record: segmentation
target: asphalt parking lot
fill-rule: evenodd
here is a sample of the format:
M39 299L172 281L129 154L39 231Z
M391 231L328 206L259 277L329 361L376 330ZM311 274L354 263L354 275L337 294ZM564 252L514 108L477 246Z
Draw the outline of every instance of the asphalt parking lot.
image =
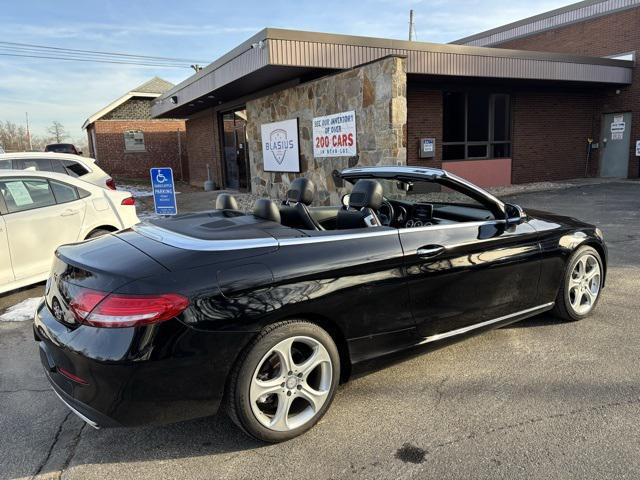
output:
M29 322L0 323L0 478L66 478L73 479L116 478L245 479L280 478L492 478L637 478L640 474L640 368L640 294L640 183L625 181L513 196L508 199L527 207L549 210L597 223L604 231L610 254L607 286L595 315L579 323L561 323L546 314L407 360L343 385L326 417L308 434L281 445L264 445L247 439L223 416L166 426L134 429L93 430L68 411L49 388L41 369ZM0 310L16 301L14 297L0 298ZM31 296L38 288L15 295Z

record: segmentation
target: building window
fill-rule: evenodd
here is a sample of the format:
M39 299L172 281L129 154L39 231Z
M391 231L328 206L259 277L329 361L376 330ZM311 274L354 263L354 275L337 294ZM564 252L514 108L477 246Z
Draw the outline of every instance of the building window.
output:
M125 151L145 151L144 135L141 130L132 130L124 132Z
M508 94L491 94L483 92L445 92L443 102L443 160L485 159L490 158L505 158L511 156L511 133L510 98Z

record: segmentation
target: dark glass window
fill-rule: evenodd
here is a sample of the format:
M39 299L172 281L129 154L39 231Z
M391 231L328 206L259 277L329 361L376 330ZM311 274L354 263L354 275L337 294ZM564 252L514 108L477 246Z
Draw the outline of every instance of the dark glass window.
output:
M64 203L79 199L78 193L75 188L69 185L62 183L54 181L50 181L51 187L57 203Z
M510 99L509 94L492 94L484 92L445 92L443 99L443 160L454 160L488 158L504 158L511 156Z
M83 166L77 162L66 160L61 161L67 172L70 176L76 177L80 177L90 172Z
M444 97L443 122L443 142L465 142L465 93L461 92L445 92Z

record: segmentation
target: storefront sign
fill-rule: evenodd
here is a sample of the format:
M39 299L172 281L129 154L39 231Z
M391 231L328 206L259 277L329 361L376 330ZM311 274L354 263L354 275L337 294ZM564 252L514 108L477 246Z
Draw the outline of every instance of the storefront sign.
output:
M261 135L264 166L264 171L269 172L300 172L299 150L298 127L298 118L271 123L261 125Z
M315 158L332 157L341 157L346 156L351 157L357 155L356 140L356 120L355 111L349 111L336 114L313 118L313 153Z
M640 140L637 140L636 143L636 156L640 157Z

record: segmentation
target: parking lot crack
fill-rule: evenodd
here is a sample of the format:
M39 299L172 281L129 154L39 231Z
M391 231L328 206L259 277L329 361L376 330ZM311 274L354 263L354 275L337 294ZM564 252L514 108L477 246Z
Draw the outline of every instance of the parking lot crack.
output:
M83 423L76 434L71 443L69 447L69 451L68 455L63 464L58 474L57 478L60 479L68 467L75 456L76 451L80 441L82 433L85 428L87 424Z
M40 474L44 468L51 457L55 447L57 444L61 434L63 430L64 425L72 414L72 412L68 412L58 427L51 444L44 459L39 465L35 473L31 478L32 480Z

